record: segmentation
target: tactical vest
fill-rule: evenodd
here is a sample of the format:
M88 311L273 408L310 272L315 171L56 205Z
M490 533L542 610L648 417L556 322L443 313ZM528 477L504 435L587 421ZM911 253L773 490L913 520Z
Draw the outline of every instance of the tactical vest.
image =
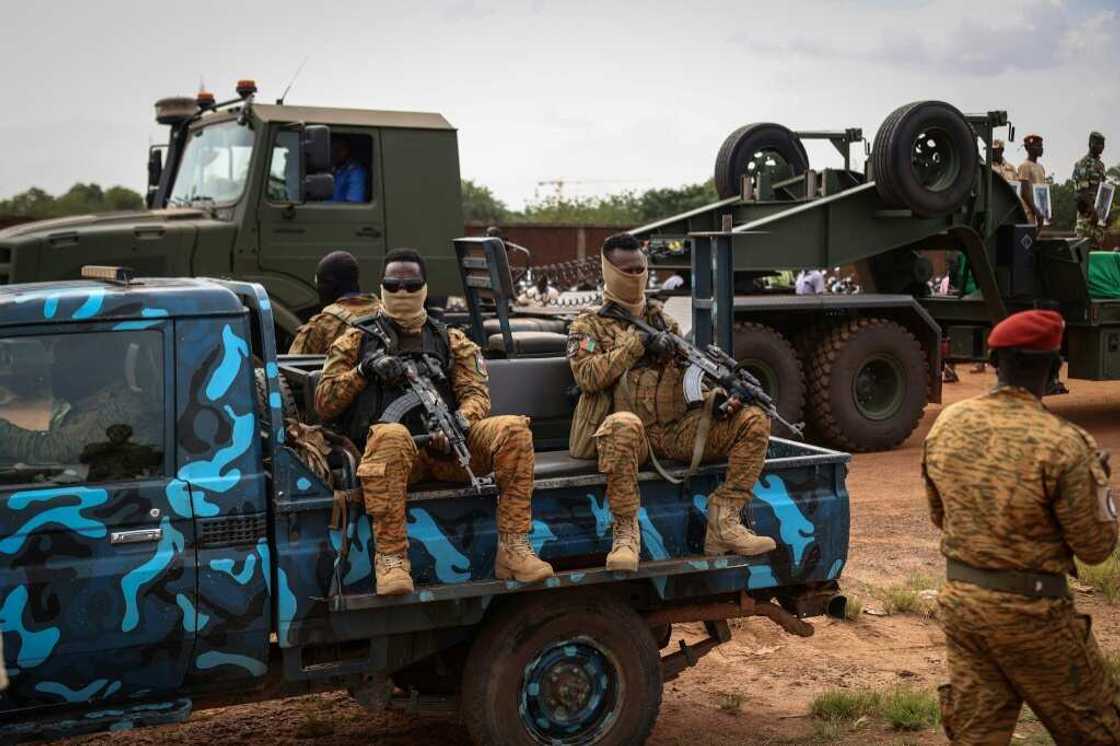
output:
M395 325L381 314L356 320L353 325L364 333L359 352L358 361L380 351L409 360L418 360L425 356L437 360L444 375L443 381L433 381L442 398L454 410L457 404L450 382L452 357L446 324L428 318L419 335L401 335ZM370 427L380 421L383 413L394 401L409 392L405 386L384 387L376 380L370 382L349 407L334 423L335 429L345 434L360 448L364 447ZM400 422L414 435L426 434L422 407L415 407Z

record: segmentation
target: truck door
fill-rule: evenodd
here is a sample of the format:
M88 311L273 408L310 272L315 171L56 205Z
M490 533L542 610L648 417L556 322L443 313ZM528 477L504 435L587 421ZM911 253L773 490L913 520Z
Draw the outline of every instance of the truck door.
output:
M172 323L150 318L136 322L58 324L5 331L0 338L0 627L11 689L0 701L0 709L100 702L130 697L150 699L168 695L182 684L200 621L197 614L195 543L192 508L173 478L174 381Z
M303 299L280 298L291 307L300 308L318 303L312 282L318 261L325 254L335 250L347 250L358 259L364 278L378 277L385 246L384 201L382 195L379 140L376 130L331 126L332 146L336 160L336 198L327 201L293 204L299 200L297 151L299 137L296 131L280 129L274 135L269 164L258 210L260 225L260 268L268 272L284 274L306 283L307 293Z

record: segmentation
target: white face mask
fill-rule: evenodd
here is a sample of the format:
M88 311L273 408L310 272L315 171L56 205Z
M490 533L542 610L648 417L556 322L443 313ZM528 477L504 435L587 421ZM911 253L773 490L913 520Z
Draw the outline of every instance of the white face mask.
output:
M427 318L425 307L428 289L426 284L418 290L410 292L402 289L396 292L390 292L382 286L381 295L382 305L386 315L403 329L409 332L416 332L423 326Z
M640 316L644 313L645 305L645 290L648 279L648 266L639 274L627 274L611 264L604 255L602 261L602 272L604 280L604 297L606 301L615 303L627 309L632 315Z

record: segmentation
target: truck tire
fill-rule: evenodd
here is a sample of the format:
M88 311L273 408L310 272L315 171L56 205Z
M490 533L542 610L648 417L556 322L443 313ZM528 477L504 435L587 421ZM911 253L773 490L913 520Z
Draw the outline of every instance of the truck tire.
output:
M734 330L734 357L762 383L763 387L774 401L780 414L790 423L799 423L802 418L806 393L802 366L795 349L783 335L771 327L754 322L738 322ZM785 426L775 422L772 428L772 434L781 437L793 436Z
M515 600L494 614L472 646L464 672L462 690L462 717L475 744L525 746L544 743L622 745L644 743L659 713L662 694L660 660L656 641L641 617L627 605L604 593L559 593L553 592Z
M265 368L254 368L255 396L255 401L260 430L264 434L270 433L272 424L271 411L268 400L267 381ZM285 420L291 419L300 420L299 413L292 390L283 375L278 375L279 388L281 399L281 411Z
M784 126L774 123L753 123L736 129L724 141L717 154L713 179L720 199L735 196L741 193L740 179L743 174L752 174L757 167L758 153L771 153L780 156L790 168L793 175L798 175L809 169L809 160L804 147L797 135Z
M895 322L880 318L862 318L841 324L822 336L811 358L809 374L809 404L815 432L831 445L850 451L869 452L893 449L905 440L916 427L928 400L928 363L918 340L906 329Z
M890 207L909 208L917 216L934 217L950 214L963 204L973 187L977 175L978 155L975 132L960 111L949 104L938 101L924 101L908 104L892 112L882 124L875 137L871 157L872 170L878 194Z

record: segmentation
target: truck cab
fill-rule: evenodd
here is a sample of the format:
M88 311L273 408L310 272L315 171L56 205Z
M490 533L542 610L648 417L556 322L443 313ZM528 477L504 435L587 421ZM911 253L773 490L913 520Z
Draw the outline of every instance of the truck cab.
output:
M813 633L803 617L844 612L838 582L847 558L849 522L845 454L774 438L745 520L779 544L769 556L704 557L702 550L708 495L722 480L726 464L707 464L679 485L650 470L640 473L642 561L637 574L607 572L602 561L610 546L609 511L597 463L570 458L562 435L571 416L570 372L561 347L520 345L507 317L493 336L472 300L472 333L488 352L494 413L529 415L537 440L532 544L558 573L540 585L495 580L490 574L496 545L495 490L436 483L418 485L409 493L408 530L416 592L399 598L375 595L372 532L354 476L355 453L333 437L326 442L327 475L304 461L290 434L315 422L307 406L322 359L277 356L271 301L261 285L234 280L132 277L118 268L87 269L85 280L0 287L0 628L10 687L0 698L0 733L5 738L49 737L181 721L198 708L345 688L365 707L457 707L476 743L632 743L644 741L656 719L662 685L731 636L727 619L761 614L797 636ZM664 655L674 623L705 622L708 639ZM670 476L685 477L686 465L667 463ZM462 257L460 267L482 267L477 257Z
M281 333L291 334L320 304L312 279L319 259L332 250L347 250L358 259L365 283L376 283L386 247L411 246L424 251L432 268L432 295L451 294L457 274L448 251L451 239L463 232L456 130L440 114L293 106L256 103L252 82L241 81L238 97L216 104L212 97L163 99L156 105L157 121L170 127L166 154L154 149L149 164L149 210L73 217L29 223L0 231L0 284L74 279L85 264L125 265L148 277L224 276L263 284L274 301L273 313ZM346 195L328 179L308 180L307 176L336 177L352 187Z

